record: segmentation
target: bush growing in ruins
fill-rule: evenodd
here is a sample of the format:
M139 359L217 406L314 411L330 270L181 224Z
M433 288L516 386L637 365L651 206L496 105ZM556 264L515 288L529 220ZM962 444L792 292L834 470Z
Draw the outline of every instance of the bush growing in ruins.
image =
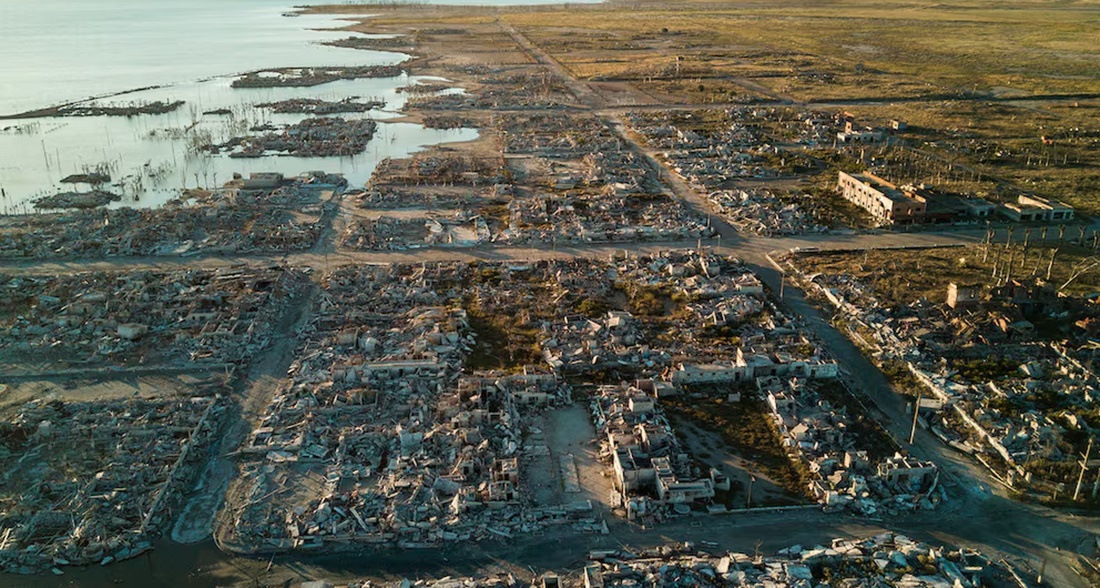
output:
M960 376L976 384L1001 380L1017 371L1019 363L1008 359L1000 358L976 358L965 361L958 361L951 367L956 370Z
M469 370L495 369L514 370L526 365L539 363L543 357L538 341L538 330L522 320L520 316L512 314L487 312L475 303L468 303L466 307L470 327L475 333L477 342L467 359L465 367Z
M583 300L578 304L576 309L578 313L583 314L591 318L596 318L602 316L612 309L606 300L590 297Z
M714 325L709 325L703 329L701 334L703 338L717 343L737 346L741 345L742 340L740 336L740 332L735 326L728 324Z
M629 310L636 315L647 316L663 316L667 314L666 307L666 301L670 300L670 292L668 286L654 286L634 284L627 284L623 289L628 297Z

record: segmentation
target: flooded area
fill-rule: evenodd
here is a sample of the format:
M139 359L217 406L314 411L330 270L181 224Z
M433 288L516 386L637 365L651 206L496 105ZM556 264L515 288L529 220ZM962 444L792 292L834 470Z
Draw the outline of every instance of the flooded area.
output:
M353 186L365 184L378 162L388 157L404 157L428 145L474 140L478 134L472 129L435 130L407 122L382 123L364 152L340 157L290 157L234 158L201 150L200 146L254 133L250 129L277 130L313 117L307 114L276 114L255 105L291 99L352 100L383 103L380 108L341 116L346 119L367 117L381 122L397 118L407 96L397 88L428 80L412 76L339 80L310 87L232 88L236 74L272 68L397 65L409 57L399 53L331 47L320 43L348 37L349 33L329 30L349 23L332 17L307 15L291 17L293 6L264 1L200 2L154 4L137 2L67 4L50 0L35 8L6 5L0 9L4 21L19 24L0 41L0 53L16 57L5 64L4 89L0 94L0 115L9 116L96 96L80 105L117 109L184 102L169 112L126 116L58 116L0 120L0 189L0 214L33 213L35 200L75 189L61 180L73 174L104 173L112 178L102 189L122 197L109 207L155 208L178 196L180 189L216 187L237 173L276 172L292 175L314 170L343 174ZM54 19L80 21L78 33L59 37L45 26ZM113 29L120 18L127 22L127 34L120 35Z
M94 101L93 104L112 105L183 100L184 104L172 112L154 115L66 117L0 121L0 152L11 154L0 166L0 185L6 192L0 212L20 213L33 211L33 200L69 189L60 179L101 167L109 171L113 191L124 197L110 206L155 207L177 196L181 188L212 187L231 178L233 173L280 172L289 176L316 169L345 175L351 185L364 185L379 161L388 157L403 157L427 145L476 139L478 133L471 129L435 130L411 123L383 121L396 118L407 96L396 89L426 80L413 76L335 81L315 87L231 88L232 78L220 77L205 81L143 91ZM233 158L196 151L195 143L198 138L220 143L241 135L255 134L248 129L268 125L276 127L297 123L313 115L279 114L255 105L299 98L339 101L350 97L386 103L381 109L339 115L346 119L367 117L383 122L365 152L347 157L291 157Z

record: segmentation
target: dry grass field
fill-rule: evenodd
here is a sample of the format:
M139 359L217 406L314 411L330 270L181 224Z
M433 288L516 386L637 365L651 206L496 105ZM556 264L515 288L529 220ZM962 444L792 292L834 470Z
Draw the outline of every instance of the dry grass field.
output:
M958 177L935 174L917 181L951 181L945 188L1005 200L1024 190L1066 201L1085 214L1100 214L1100 6L1098 1L961 0L948 3L783 0L771 2L674 1L611 1L603 4L481 8L402 5L336 5L313 10L375 15L352 27L365 32L411 34L429 58L411 63L415 70L465 82L463 66L509 67L531 63L529 55L502 31L511 26L602 98L608 107L736 104L778 100L830 111L847 110L871 125L899 118L910 123L905 143L966 171Z

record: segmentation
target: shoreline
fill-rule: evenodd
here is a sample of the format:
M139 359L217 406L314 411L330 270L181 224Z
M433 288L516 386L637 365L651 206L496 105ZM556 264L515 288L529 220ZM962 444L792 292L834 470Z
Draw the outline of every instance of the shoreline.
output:
M247 112L255 102L268 100L271 91L291 92L291 96L320 96L342 91L333 82L350 83L365 82L373 89L351 93L360 96L390 96L396 87L409 83L401 78L414 77L409 68L421 62L418 55L382 48L359 49L331 44L343 36L360 37L356 29L376 15L368 12L355 18L333 17L320 26L313 17L295 25L301 31L331 32L331 39L309 41L336 53L311 65L290 66L281 64L257 69L235 70L174 83L133 87L0 116L0 126L13 150L27 154L36 151L15 135L31 135L29 142L37 145L43 139L42 152L46 162L29 160L22 172L5 173L2 181L8 196L28 206L58 190L56 171L77 173L94 162L103 147L108 147L103 156L119 162L125 170L118 176L142 178L146 148L137 136L111 148L111 137L128 131L129 126L175 126L177 118L159 116L168 113L143 111L159 101L182 101L190 104L174 117L187 117L187 107L204 115L242 107ZM184 138L176 138L167 148L149 144L153 157L172 166L171 181L137 188L142 196L138 208L159 208L163 189L191 185L186 167L196 165L176 158L189 156ZM423 127L420 117L399 107L405 97L388 97L389 107L365 116L382 122L414 124ZM88 128L105 127L107 141L95 140L85 136L41 136L37 126L72 125ZM269 71L281 78L293 72L310 70L334 74L317 83L261 83ZM421 136L426 129L406 131L418 135L394 145L378 145L376 151L426 150L435 143ZM134 103L100 109L90 105L130 96ZM368 178L341 163L333 166L365 184ZM271 162L271 166L282 173L295 174L292 164ZM359 70L399 70L398 75L379 77ZM213 132L235 136L223 123L211 122ZM248 174L264 164L250 163L239 169L228 170ZM325 168L324 161L302 162L302 169ZM202 160L198 166L234 167L223 162ZM358 168L375 165L373 160L361 160ZM289 63L301 62L302 56Z

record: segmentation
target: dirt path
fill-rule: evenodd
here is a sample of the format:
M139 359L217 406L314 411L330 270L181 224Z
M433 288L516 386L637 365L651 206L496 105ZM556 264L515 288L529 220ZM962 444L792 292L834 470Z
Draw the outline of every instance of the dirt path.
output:
M180 514L171 532L171 538L178 543L194 543L209 539L212 535L217 517L237 470L232 454L246 439L265 411L294 357L298 330L310 316L320 289L317 284L311 284L303 295L285 300L282 316L271 337L272 345L262 351L251 365L245 379L237 387L230 401L230 408L223 424L223 433L211 449L211 458Z
M606 467L597 460L596 432L591 422L587 406L583 404L578 404L563 408L556 409L547 415L546 441L550 450L551 462L554 467L561 467L561 458L571 455L579 484L579 492L563 492L563 503L590 500L600 515L609 516L609 499L612 489L610 479L605 476Z

